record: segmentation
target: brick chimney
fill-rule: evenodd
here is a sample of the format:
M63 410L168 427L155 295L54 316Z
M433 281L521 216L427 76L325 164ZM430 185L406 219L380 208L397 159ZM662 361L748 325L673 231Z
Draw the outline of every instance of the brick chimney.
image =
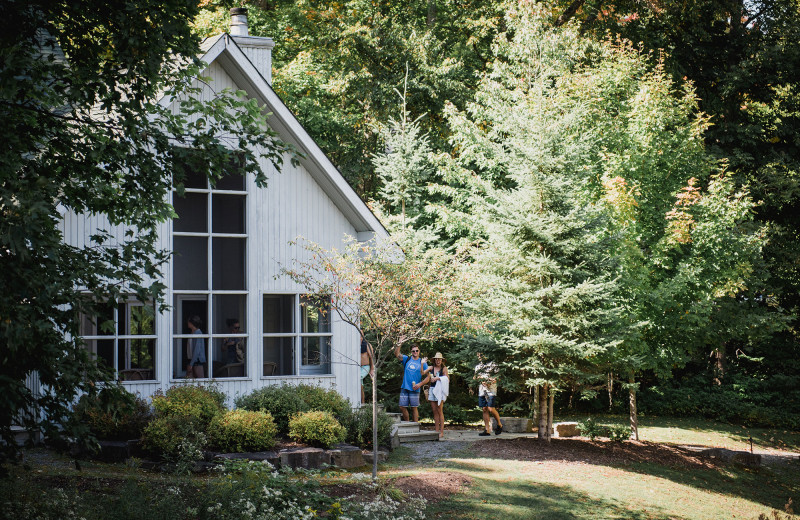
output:
M232 38L270 85L272 81L271 52L275 42L270 38L264 37L250 36L249 33L246 8L230 8L231 22L230 34Z

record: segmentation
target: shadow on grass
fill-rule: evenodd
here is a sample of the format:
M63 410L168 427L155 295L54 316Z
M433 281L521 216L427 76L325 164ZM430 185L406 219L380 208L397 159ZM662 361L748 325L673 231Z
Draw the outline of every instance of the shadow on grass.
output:
M595 519L664 520L676 518L659 509L635 510L618 501L598 500L569 486L513 481L498 482L493 480L476 478L473 485L467 493L450 496L445 500L429 507L427 514L430 519L475 519L528 520Z
M491 443L475 443L472 447L476 457L527 462L540 461L573 462L597 466L606 466L665 479L701 490L746 499L774 509L782 509L788 498L800 496L800 482L795 476L800 470L800 461L793 461L774 468L766 467L754 470L728 465L720 465L714 460L682 447L646 442L613 443L609 441L593 441L577 439L553 439L550 444L529 437L505 440L497 440Z

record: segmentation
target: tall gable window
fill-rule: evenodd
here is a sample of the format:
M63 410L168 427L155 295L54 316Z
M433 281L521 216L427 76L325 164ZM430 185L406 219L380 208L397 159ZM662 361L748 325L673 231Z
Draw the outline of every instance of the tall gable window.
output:
M331 374L332 327L329 301L316 302L302 295L294 294L269 294L263 296L263 376L310 375Z
M172 274L174 315L173 378L195 377L210 378L247 377L247 292L246 259L248 234L246 225L247 199L245 179L234 167L231 172L211 186L205 177L193 172L186 172L183 194L173 191L173 206L177 215L172 224L173 252Z
M101 364L112 370L120 380L127 381L155 379L156 360L155 351L156 336L155 321L155 310L152 302L145 304L134 300L117 303L109 302L98 304L96 316L81 315L80 320L80 334L88 351Z

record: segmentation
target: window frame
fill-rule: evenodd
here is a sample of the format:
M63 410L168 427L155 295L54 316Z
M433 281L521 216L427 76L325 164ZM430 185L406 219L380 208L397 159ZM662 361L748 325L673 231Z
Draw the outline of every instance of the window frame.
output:
M169 354L170 362L170 382L184 382L190 379L185 376L185 367L176 366L176 358L181 352L175 344L181 345L188 338L204 338L206 342L206 376L200 381L217 380L248 380L252 379L247 370L252 352L248 348L243 367L244 375L221 378L214 373L214 361L224 361L224 354L220 360L215 355L215 345L217 340L227 338L244 338L250 344L248 306L249 266L248 262L249 242L249 204L250 198L249 177L233 171L229 175L242 176L242 190L218 189L205 179L205 188L186 187L182 190L186 194L204 194L206 203L205 211L206 223L205 232L189 231L175 231L175 219L170 220L170 236L172 245L175 237L191 237L206 238L206 289L175 289L175 260L171 259L172 298L174 303L179 297L197 297L196 300L206 300L206 318L202 335L183 334L182 318L177 308L173 309L173 323L170 329ZM242 289L214 289L214 239L230 238L244 240L242 255ZM214 197L220 195L231 195L243 198L242 221L243 233L226 233L214 232ZM237 318L244 324L244 331L234 335L227 330L215 330L215 296L230 295L238 296L244 300L244 315ZM170 194L170 203L174 202L177 192L173 184ZM184 370L184 376L179 375Z
M114 326L112 334L102 334L100 330L101 323L96 321L92 323L98 334L82 335L78 336L84 343L84 348L89 350L89 341L113 341L113 360L111 368L117 381L127 384L132 384L157 381L159 368L158 357L158 328L157 324L159 315L156 311L156 305L154 301L143 302L132 296L117 300L112 307ZM126 342L132 340L153 340L152 368L131 368L130 344L122 344L125 351L124 365L128 368L120 369L120 342ZM131 307L140 307L145 308L150 305L153 311L152 317L153 321L153 334L130 335L130 311ZM135 371L139 372L148 371L152 377L146 379L123 379L119 376L127 371ZM126 334L119 334L119 328L120 321L119 310L120 305L124 305L126 314ZM78 315L82 326L83 319L91 319L86 315L82 313ZM98 356L97 352L90 351L90 355Z
M334 350L334 326L333 313L329 310L330 332L304 332L304 314L302 310L302 299L308 293L302 293L291 291L261 291L260 304L261 308L259 314L261 322L261 349L262 365L260 379L290 378L327 377L333 376L333 367L332 354ZM279 374L267 376L263 372L263 365L265 361L263 340L267 338L291 338L294 356L293 369L293 374ZM270 333L264 332L264 302L266 297L276 297L292 296L292 332L274 332ZM303 347L305 338L328 338L328 360L317 365L303 365ZM317 366L327 366L327 372L310 372L302 367Z

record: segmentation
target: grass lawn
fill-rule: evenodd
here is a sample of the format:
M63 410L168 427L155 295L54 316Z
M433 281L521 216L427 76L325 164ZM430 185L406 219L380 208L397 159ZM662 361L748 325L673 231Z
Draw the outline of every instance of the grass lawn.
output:
M800 496L800 461L797 457L751 470L732 466L678 467L651 462L617 462L605 460L567 461L550 458L536 460L535 452L527 459L510 460L505 456L494 457L483 454L481 449L474 445L468 450L437 461L436 471L465 474L473 479L470 488L429 507L429 518L522 520L527 519L731 519L736 518L757 519L761 513L772 518L772 510L782 510L790 497L796 502ZM643 441L676 445L702 445L744 450L751 435L756 449L797 450L800 434L781 430L748 429L705 420L642 418L639 436ZM407 464L408 452L399 451L395 457L396 473L409 474L421 471ZM622 423L626 417L594 417L602 424ZM570 417L561 420L578 420L584 417ZM780 518L796 518L781 514Z

